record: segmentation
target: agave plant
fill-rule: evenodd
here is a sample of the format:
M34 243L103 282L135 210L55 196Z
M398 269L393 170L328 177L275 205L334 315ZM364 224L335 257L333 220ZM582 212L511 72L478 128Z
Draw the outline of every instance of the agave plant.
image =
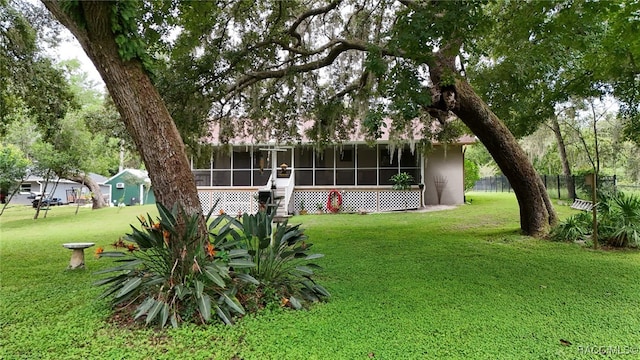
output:
M207 237L198 236L198 215L188 216L184 212L174 209L170 211L160 204L157 205L160 216L155 222L150 215L138 217L141 229L132 226L132 233L126 235L125 240L130 242L127 246L129 253L124 253L119 251L101 252L99 256L117 257L116 261L122 265L97 272L101 274L111 274L111 276L98 281L94 285L107 286L101 297L112 297L112 306L123 307L136 304L135 320L144 316L147 325L155 321L163 328L169 321L175 327L184 320L198 321L204 323L210 321L213 309L221 320L228 324L232 324L233 314L244 314L244 309L236 297L238 284L242 282L259 283L248 274L238 274L234 271L254 266L247 250L239 247L238 241L230 241L226 234L211 234ZM185 224L179 224L177 218L185 219Z
M244 271L259 282L258 288L265 292L275 293L285 303L296 309L302 308L305 302L316 302L330 297L329 292L313 280L314 270L321 269L318 265L311 261L325 255L308 252L313 244L307 243L308 239L300 225L290 226L287 221L273 225L273 218L276 211L260 211L255 214L244 214L241 222L228 216L222 221L226 221L224 228L247 250L255 267L245 267ZM231 228L237 229L237 233L231 230Z

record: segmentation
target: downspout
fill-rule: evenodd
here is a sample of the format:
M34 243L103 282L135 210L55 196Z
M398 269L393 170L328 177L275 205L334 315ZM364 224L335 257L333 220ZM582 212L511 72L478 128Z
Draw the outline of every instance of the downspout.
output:
M466 204L465 179L465 174L466 170L465 165L465 159L466 151L467 147L464 145L462 145L462 171L463 169L462 176L462 186L463 200L463 204Z
M422 189L419 189L420 193L420 197L421 207L425 206L424 202L426 190L426 180L425 182L426 177L425 173L426 169L426 165L428 160L428 156L426 156L422 151L419 155L423 158L420 162L420 167L421 179Z

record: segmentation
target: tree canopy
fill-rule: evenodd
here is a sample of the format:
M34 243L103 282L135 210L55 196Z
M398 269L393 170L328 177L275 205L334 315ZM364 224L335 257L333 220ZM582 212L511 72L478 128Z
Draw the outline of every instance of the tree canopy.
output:
M126 132L112 103L88 80L87 75L80 70L78 62L73 60L58 63L51 59L45 47L58 45L59 24L55 23L46 10L31 3L7 1L0 1L0 48L0 73L4 79L0 87L0 137L4 143L16 145L33 162L30 166L31 173L51 178L65 178L88 186L94 195L94 209L105 205L99 186L86 176L91 172L107 175L115 174L119 166L119 152L126 144L125 151L130 154L135 147Z
M355 122L360 120L366 135L373 139L380 135L381 117L392 118L391 141L413 142L414 121L422 122L424 147L434 139L445 141L459 136L449 120L456 115L484 143L502 170L512 181L521 206L521 224L525 233L538 234L555 221L555 213L533 168L509 131L475 92L466 79L464 69L466 54L478 50L476 43L492 28L486 2L441 2L338 0L333 2L316 1L162 2L44 2L48 9L73 32L97 67L109 89L128 129L142 154L154 184L163 183L170 177L162 172L167 163L158 163L153 151L181 152L179 144L170 145L179 137L163 134L169 149L154 148L153 134L148 134L140 127L152 125L164 133L173 133L173 121L164 114L164 107L148 89L147 78L155 80L188 143L195 143L206 130L210 119L221 123L220 141L225 142L234 134L251 131L257 140L273 136L283 142L296 140L299 119L314 119L314 126L305 134L320 144L340 141L356 128ZM196 188L176 194L176 186L168 183L159 187L176 196L166 196L192 206ZM176 177L187 176L188 166L175 158ZM162 114L146 119L152 107ZM125 84L120 76L128 76L130 80ZM151 56L164 61L153 63Z
M213 120L222 123L221 141L225 143L234 134L248 128L258 140L273 136L282 141L294 141L301 118L317 120L315 125L307 135L319 143L344 140L356 128L354 124L361 121L371 141L379 134L382 116L393 119L393 139L399 141L412 141L413 120L424 122L425 139L431 141L434 127L429 124L438 117L430 116L428 109L434 104L428 70L435 60L433 53L453 36L459 44L481 34L482 18L481 4L472 2L442 3L431 6L420 6L414 2L374 1L287 1L259 1L255 2L177 2L157 10L177 15L170 18L161 17L162 23L149 24L149 28L176 28L177 37L162 47L167 55L166 69L158 72L159 84L179 127L206 130L206 122ZM459 136L461 130L440 119L438 134L445 140ZM455 76L447 74L449 82Z
M33 117L40 128L49 135L56 131L56 121L64 116L68 110L78 106L64 78L62 71L54 66L50 59L44 54L43 47L47 44L57 41L57 27L51 21L51 17L39 7L25 2L17 2L6 0L0 0L0 76L3 80L0 84L0 135L4 134L6 127L13 119L12 115L18 108L23 108Z
M558 105L577 99L601 98L608 95L613 97L622 104L621 114L625 120L627 138L637 139L637 110L639 103L636 93L638 86L638 70L633 61L640 55L637 39L632 34L639 21L636 15L640 8L636 1L615 2L567 1L543 2L524 2L498 1L487 7L494 24L492 31L478 43L484 51L472 54L468 68L471 81L491 105L492 110L505 121L516 136L530 135L544 122L558 114Z

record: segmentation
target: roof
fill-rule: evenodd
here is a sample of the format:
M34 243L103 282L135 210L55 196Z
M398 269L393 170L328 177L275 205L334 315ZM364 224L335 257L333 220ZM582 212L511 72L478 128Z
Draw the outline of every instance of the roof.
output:
M144 170L127 168L128 169L124 169L116 174L105 181L105 183L111 182L111 181L120 177L124 174L126 173L130 174L141 181L145 182L150 181L148 174L148 172Z
M251 131L251 125L248 121L243 123L234 130L233 137L228 139L229 144L236 145L254 145L261 144L265 145L278 142L274 139L265 141L254 136ZM314 120L302 120L297 123L298 134L291 134L290 138L300 140L295 142L299 144L309 144L314 142L306 136L307 130L311 129L314 124ZM367 143L366 139L359 122L356 122L355 126L344 143ZM210 135L204 138L203 141L214 145L220 145L219 137L220 133L220 123L215 122L210 124ZM425 125L420 121L414 118L411 125L412 134L408 134L407 140L413 139L418 140L422 138L422 131ZM384 121L384 125L381 129L381 137L376 141L382 143L390 142L390 131L392 127L392 120L387 117ZM477 143L476 137L472 135L463 135L454 143L462 145Z
M106 177L98 174L92 173L89 174L89 175L96 183L101 184L103 184L109 179Z
M98 185L102 185L106 182L107 178L101 175L93 173L89 173L89 177L95 181ZM78 184L78 182L62 178L61 180L56 177L52 177L47 181L52 182L58 182L64 184L64 183L71 184ZM31 175L22 182L44 182L45 178L41 176Z

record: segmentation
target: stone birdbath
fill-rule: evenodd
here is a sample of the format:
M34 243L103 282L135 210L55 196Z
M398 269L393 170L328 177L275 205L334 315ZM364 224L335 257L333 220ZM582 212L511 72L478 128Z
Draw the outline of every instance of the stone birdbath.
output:
M72 270L81 268L81 269L85 268L84 259L84 249L88 248L95 245L95 243L66 243L61 245L62 246L73 251L71 257L69 265L67 269L71 269Z

